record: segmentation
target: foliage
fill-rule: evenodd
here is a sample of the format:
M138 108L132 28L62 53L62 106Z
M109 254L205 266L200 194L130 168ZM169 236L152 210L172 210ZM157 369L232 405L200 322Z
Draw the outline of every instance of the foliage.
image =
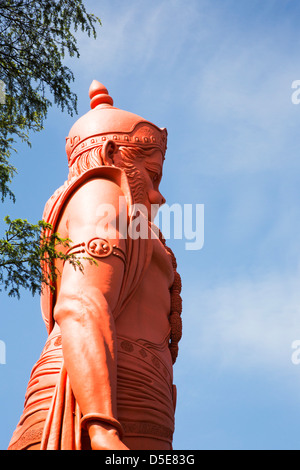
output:
M75 34L79 31L95 38L97 25L101 24L99 18L87 12L82 0L0 0L0 181L0 196L3 203L7 197L15 201L15 197L10 185L17 170L11 163L10 159L18 141L30 145L30 133L41 131L50 106L54 103L59 108L71 115L77 112L77 96L72 92L70 84L74 81L73 72L63 62L66 54L77 59L80 55ZM34 294L40 291L40 283L48 285L50 281L40 269L40 259L51 264L58 257L64 259L64 254L56 249L59 244L65 246L70 242L60 238L58 234L53 234L49 237L44 237L46 225L41 221L36 224L31 224L26 220L18 219L13 221L7 216L4 221L9 226L0 242L0 284L11 295L20 296L20 287L28 289ZM52 266L50 273L53 278L57 274ZM74 267L80 267L71 257Z
M92 14L88 14L81 0L0 0L0 79L5 83L5 103L0 106L0 191L2 200L8 196L15 199L9 185L16 170L9 162L9 158L13 150L16 138L30 145L29 132L40 131L43 127L43 123L52 102L47 95L47 91L53 98L54 102L62 111L66 110L71 115L77 111L77 96L71 91L70 84L75 79L71 70L62 63L67 52L70 57L80 57L75 34L79 30L86 33L90 36L96 37L96 30L95 25L101 21Z
M65 254L60 250L70 246L70 240L60 238L58 234L52 232L52 226L42 221L35 225L29 223L25 220L17 219L12 221L8 216L4 219L8 227L5 233L5 238L0 240L0 284L8 291L8 295L20 297L20 287L24 288L30 291L33 295L40 292L43 286L48 285L51 289L59 273L53 262L58 259L70 262L74 268L83 271L81 260L74 255ZM44 266L41 270L41 264Z

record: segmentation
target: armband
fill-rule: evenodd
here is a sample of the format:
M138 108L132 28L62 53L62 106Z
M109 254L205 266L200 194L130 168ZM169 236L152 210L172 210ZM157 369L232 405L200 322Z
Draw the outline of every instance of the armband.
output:
M86 253L93 258L100 259L110 257L108 256L113 255L121 259L126 268L126 255L123 250L115 245L116 244L112 245L108 240L96 237L88 241L88 243L83 242L79 244L74 245L67 251L67 255L71 255L83 253Z

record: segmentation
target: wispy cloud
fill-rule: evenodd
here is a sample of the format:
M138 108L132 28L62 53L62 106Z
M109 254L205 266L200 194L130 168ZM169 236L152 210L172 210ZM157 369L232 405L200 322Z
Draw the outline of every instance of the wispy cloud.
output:
M116 2L115 7L118 14L113 14L110 2L104 0L101 4L95 1L87 3L87 7L92 8L94 13L101 18L102 26L99 31L97 42L79 33L78 40L82 54L80 63L85 65L84 71L109 67L110 71L123 70L125 74L129 71L135 71L137 75L151 65L152 71L155 64L162 66L162 61L166 61L165 66L171 67L178 63L178 57L182 54L185 43L190 31L190 24L195 21L195 10L193 0L184 9L182 1L171 1L167 0L142 3L136 0L130 3Z
M196 88L195 103L198 108L198 115L211 131L202 139L210 149L212 159L207 159L207 171L214 174L216 167L226 173L249 171L253 172L283 168L288 164L295 164L295 153L292 147L288 153L286 148L297 139L297 120L296 108L291 101L291 82L298 74L297 60L282 47L276 47L279 40L275 35L271 37L262 31L257 41L257 32L248 30L245 34L239 29L229 30L225 24L220 24L224 34L224 41L213 53L203 68Z
M185 354L190 355L198 363L212 365L239 370L250 368L255 369L259 372L266 370L288 371L293 366L291 360L292 352L291 345L294 340L300 339L300 292L299 287L300 275L282 276L277 274L254 279L249 278L220 284L210 288L203 288L192 283L186 287L184 299L184 318L186 343L184 343Z

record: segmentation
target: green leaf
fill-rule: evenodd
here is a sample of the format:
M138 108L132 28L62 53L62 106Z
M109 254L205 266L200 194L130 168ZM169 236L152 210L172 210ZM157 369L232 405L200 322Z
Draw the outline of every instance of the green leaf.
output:
M55 265L55 261L60 260L64 262L70 262L73 267L83 273L84 271L82 263L83 258L91 263L97 264L92 258L84 257L79 257L73 254L66 253L70 247L71 240L62 238L56 233L52 232L52 226L40 220L37 224L31 224L26 220L18 219L12 220L7 215L4 220L7 226L4 237L0 241L0 291L3 290L7 291L9 296L15 296L20 298L20 289L23 288L30 291L32 295L39 294L46 284L54 291L57 277L60 273Z

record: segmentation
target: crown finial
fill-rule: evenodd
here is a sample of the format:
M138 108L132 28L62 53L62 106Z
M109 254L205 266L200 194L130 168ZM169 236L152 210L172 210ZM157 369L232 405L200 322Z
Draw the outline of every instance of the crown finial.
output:
M96 80L93 80L93 81L90 86L89 91L89 96L91 100L90 104L91 108L92 109L101 104L108 104L112 106L113 104L113 100L110 95L109 97L108 91L103 84Z

